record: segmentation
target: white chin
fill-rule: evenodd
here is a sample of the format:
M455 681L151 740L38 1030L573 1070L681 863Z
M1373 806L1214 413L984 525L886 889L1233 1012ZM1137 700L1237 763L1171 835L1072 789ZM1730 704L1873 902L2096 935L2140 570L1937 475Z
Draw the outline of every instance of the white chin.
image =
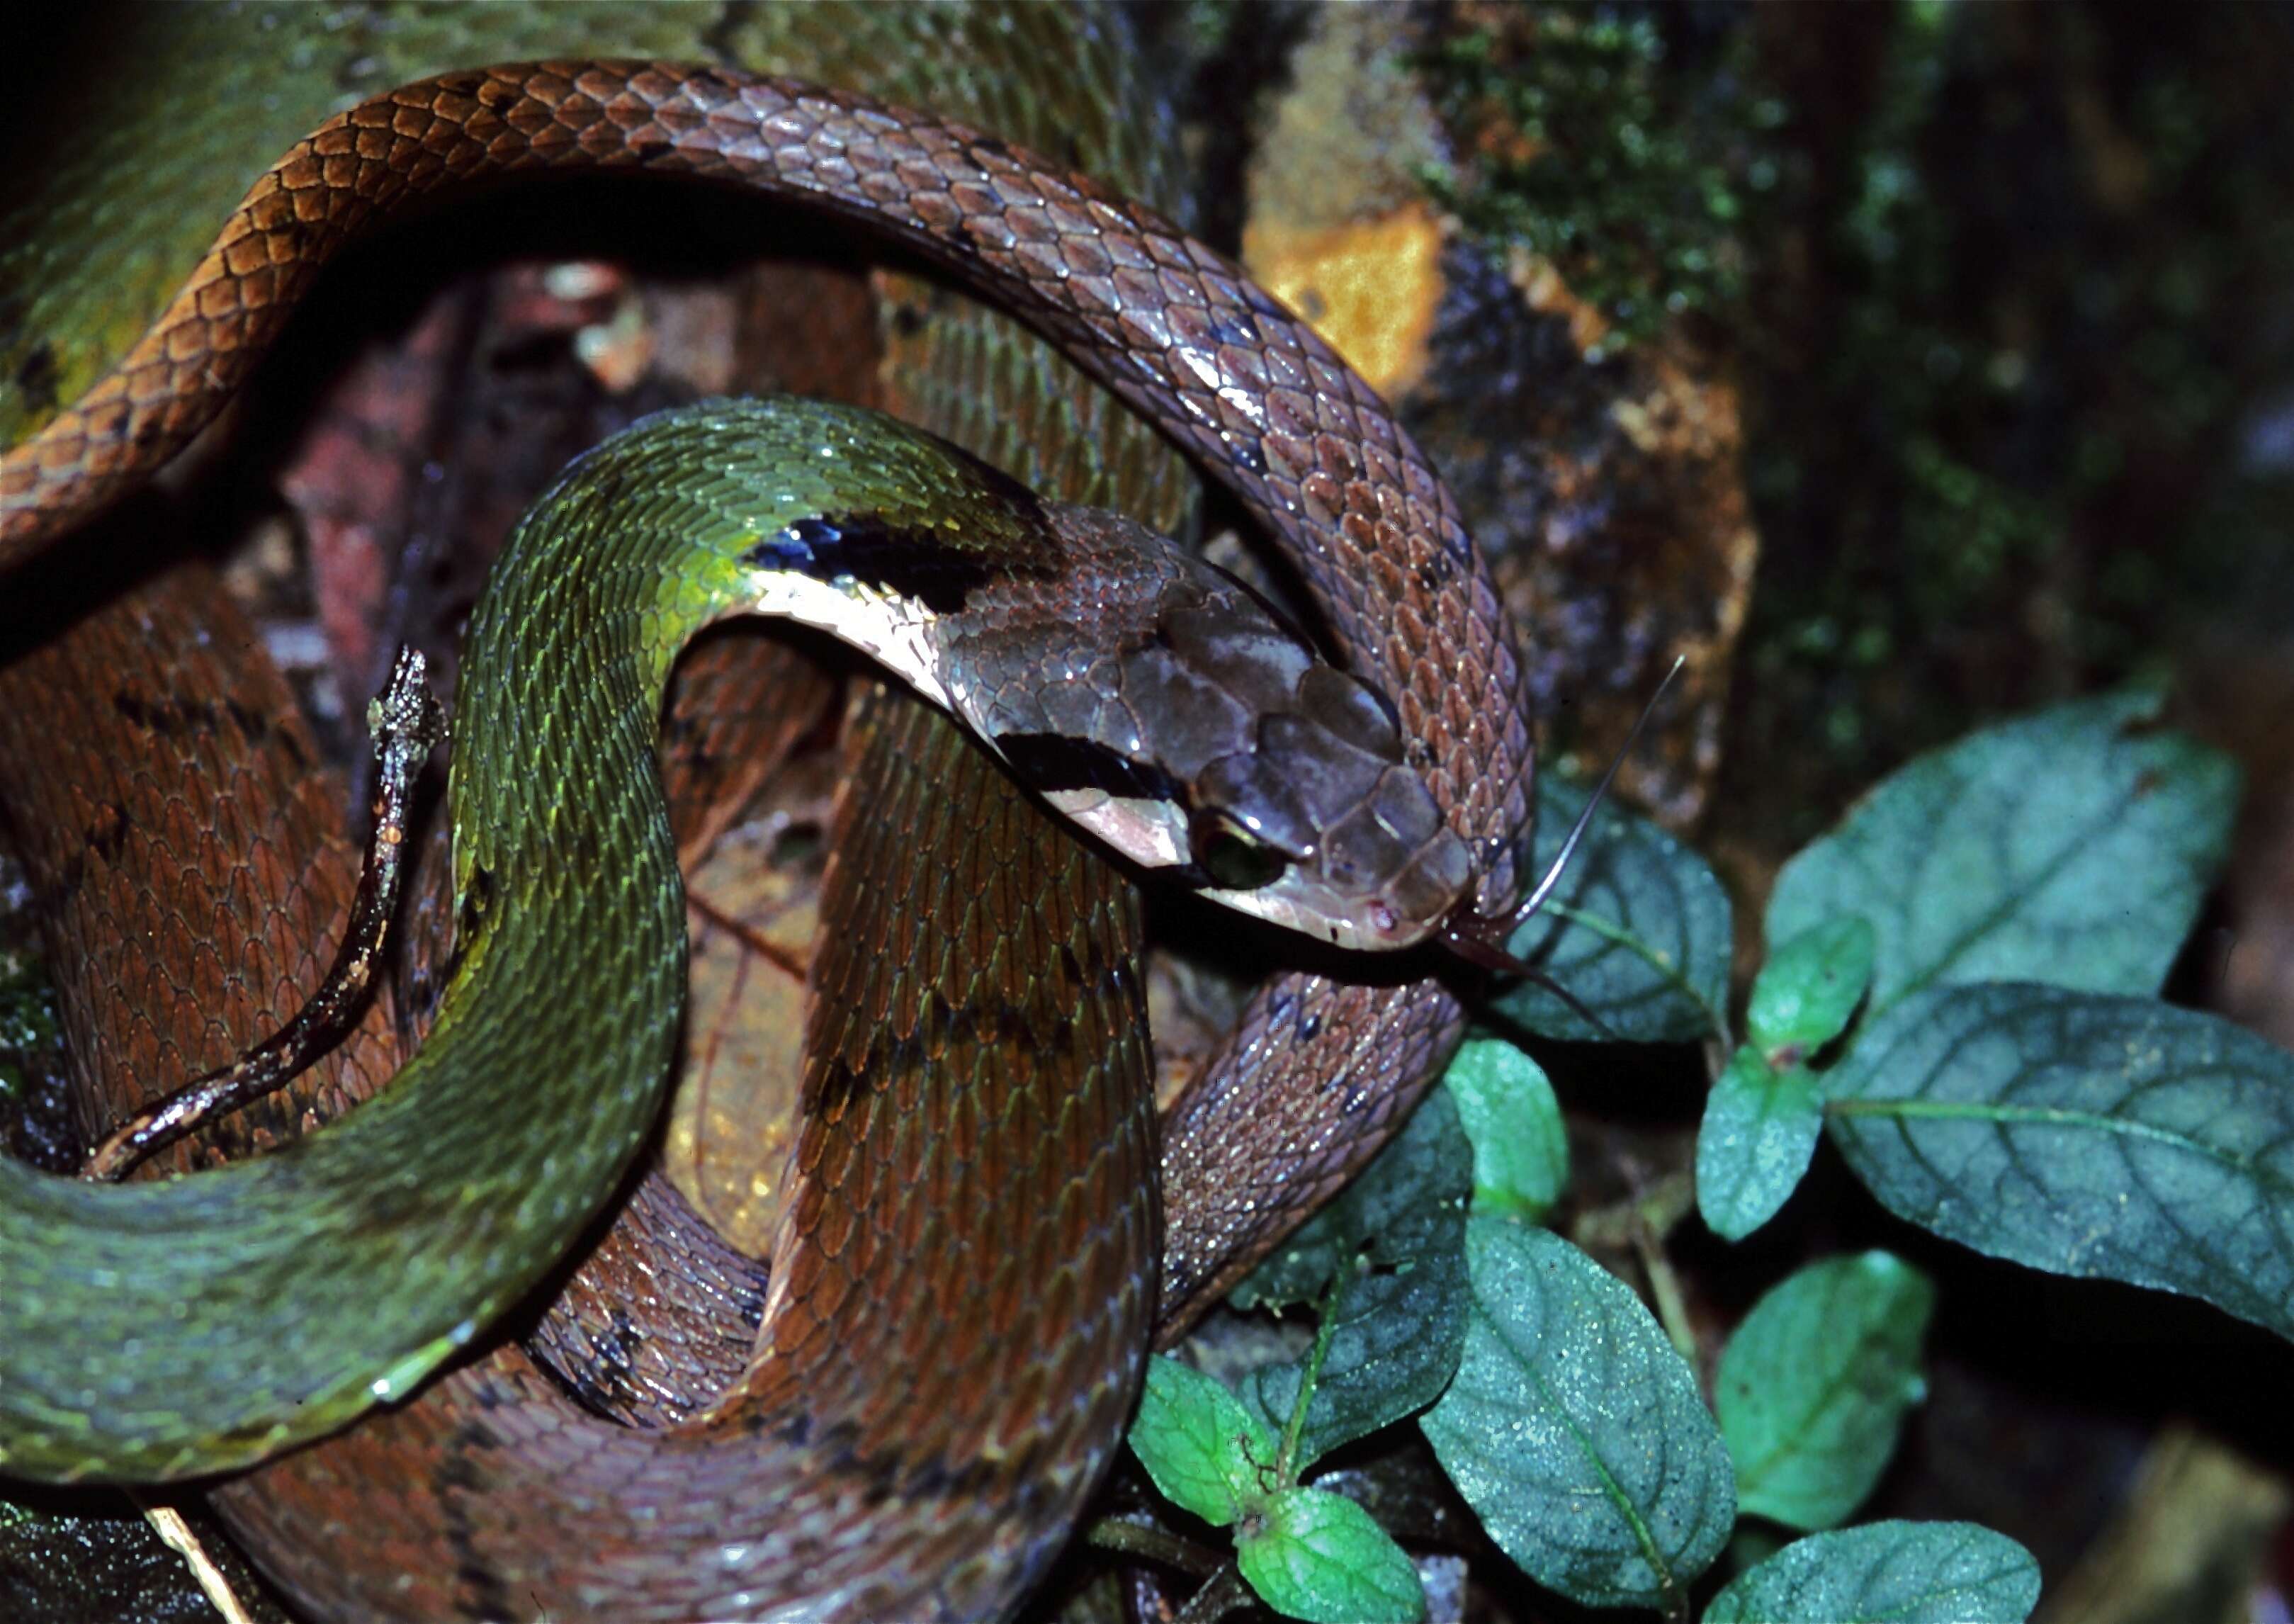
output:
M1351 918L1306 908L1295 898L1268 892L1207 889L1197 894L1227 907L1310 938L1347 950L1375 948L1382 944L1367 940L1359 924Z
M1044 798L1056 812L1146 869L1183 866L1191 860L1184 815L1166 802L1114 796L1096 788L1048 792ZM1235 910L1318 941L1348 950L1376 951L1397 944L1349 916L1311 908L1280 885L1260 891L1208 888L1195 894Z
M1159 801L1117 797L1095 788L1048 792L1044 799L1061 814L1140 865L1150 869L1181 866L1187 861L1184 820L1177 809Z

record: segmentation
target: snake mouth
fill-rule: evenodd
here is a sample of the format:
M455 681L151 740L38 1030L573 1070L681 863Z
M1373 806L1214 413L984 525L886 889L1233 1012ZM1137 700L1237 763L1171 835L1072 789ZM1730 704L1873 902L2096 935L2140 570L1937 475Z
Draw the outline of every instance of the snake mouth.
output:
M1528 902L1507 916L1489 916L1477 913L1468 899L1444 921L1435 934L1444 946L1460 961L1495 975L1530 982L1547 990L1603 1038L1623 1041L1623 1036L1547 970L1512 953L1504 943L1537 910ZM1542 902L1545 887L1531 902Z
M1455 957L1477 967L1499 974L1527 978L1542 975L1536 967L1511 953L1505 944L1522 915L1490 917L1475 911L1470 899L1464 900L1439 926L1435 934Z
M1566 1000L1569 996L1542 967L1515 954L1509 946L1511 937L1540 910L1546 889L1541 886L1540 892L1509 912L1492 916L1478 911L1468 895L1430 933L1455 959L1497 975L1537 982Z
M1661 697L1682 669L1685 660L1676 657L1582 807L1549 867L1525 898L1509 912L1485 916L1476 909L1471 893L1462 898L1433 934L1461 961L1493 974L1530 981L1548 990L1597 1032L1614 1040L1619 1035L1547 971L1515 955L1508 945L1517 932L1550 903L1592 822Z

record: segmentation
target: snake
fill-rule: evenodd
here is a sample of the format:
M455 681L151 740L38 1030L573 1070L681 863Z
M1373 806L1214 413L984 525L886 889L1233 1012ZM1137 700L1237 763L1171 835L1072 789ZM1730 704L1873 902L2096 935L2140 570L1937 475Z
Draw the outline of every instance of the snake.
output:
M496 167L589 166L679 169L849 212L1037 323L1237 489L1294 559L1352 668L1384 694L1447 830L1471 856L1479 910L1495 911L1511 885L1530 767L1512 632L1445 491L1392 417L1318 339L1212 251L1094 183L948 123L847 94L707 67L571 62L449 74L373 99L323 126L259 183L184 294L111 375L0 462L11 559L21 559L165 459L231 391L320 258L396 198ZM331 1428L368 1402L411 1383L530 1284L614 1181L648 1106L624 1077L603 1090L625 1146L590 1112L540 1155L553 1178L526 1185L488 1140L446 1133L404 1076L378 1102L281 1155L149 1189L86 1192L11 1175L0 1257L9 1311L60 1304L50 1321L10 1321L10 1347L111 1345L77 1328L86 1312L124 1345L154 1325L200 1351L194 1370L178 1354L160 1391L125 1367L96 1382L76 1356L61 1383L101 1402L8 1424L9 1471L140 1476L220 1468ZM1215 1169L1235 1138L1219 1128L1256 1085L1289 1068L1313 1075L1297 1134L1319 1152L1331 1113L1389 1111L1456 1033L1456 1000L1430 979L1368 986L1291 975L1263 993L1230 1047L1230 1089L1176 1124L1175 1147ZM484 1252L500 1277L473 1290L445 1290L421 1216L429 1188L459 1189L455 1228L484 1208ZM451 1309L410 1318L395 1347L341 1351L318 1328L347 1324L363 1335L398 1316L399 1298L376 1306L375 1271L418 1281ZM1165 1289L1198 1294L1216 1270L1175 1235ZM388 1178L329 1184L358 1144L389 1145ZM473 866L460 876L471 940L489 940L490 894ZM346 1251L312 1220L314 1191L339 1191ZM308 1280L358 1283L356 1306L303 1288ZM271 1202L285 1243L253 1241ZM477 1173L442 1152L484 1142ZM477 977L500 948L464 956L460 974ZM195 1241L203 1223L224 1237L209 1261ZM630 1048L663 1042L658 1013ZM1246 1185L1236 1210L1265 1205Z

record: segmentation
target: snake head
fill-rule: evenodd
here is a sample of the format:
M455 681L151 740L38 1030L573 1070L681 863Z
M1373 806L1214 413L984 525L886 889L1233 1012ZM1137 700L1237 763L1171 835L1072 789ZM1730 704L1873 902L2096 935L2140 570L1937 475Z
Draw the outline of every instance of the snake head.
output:
M1231 907L1345 948L1379 951L1408 947L1438 931L1475 884L1476 869L1467 845L1451 830L1423 778L1405 763L1400 730L1391 703L1374 686L1317 662L1299 673L1285 703L1261 712L1249 749L1218 757L1195 774L1188 821L1189 853L1206 894Z
M1005 731L996 745L1056 809L1141 865L1223 905L1346 949L1381 951L1407 947L1438 931L1477 877L1468 848L1450 828L1423 777L1406 764L1399 719L1379 690L1327 664L1236 583L1224 582L1204 595L1163 605L1151 635L1139 638L1093 682L1075 684L1062 698L1073 703L1051 731Z
M1249 585L1119 515L1047 503L1062 544L1057 575L1017 572L975 592L964 622L940 622L952 706L1053 808L1143 869L1221 904L1346 949L1381 951L1408 947L1438 932L1478 877L1468 847L1449 827L1424 777L1406 762L1401 718L1380 689L1321 659L1306 637Z

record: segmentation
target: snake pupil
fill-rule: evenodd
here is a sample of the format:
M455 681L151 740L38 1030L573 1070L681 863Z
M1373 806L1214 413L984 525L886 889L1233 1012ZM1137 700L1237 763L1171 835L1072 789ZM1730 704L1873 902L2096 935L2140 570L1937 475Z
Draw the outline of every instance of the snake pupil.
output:
M1223 889L1244 891L1257 890L1282 877L1289 861L1279 849L1253 836L1223 815L1215 815L1207 831L1199 828L1197 861L1216 885Z

